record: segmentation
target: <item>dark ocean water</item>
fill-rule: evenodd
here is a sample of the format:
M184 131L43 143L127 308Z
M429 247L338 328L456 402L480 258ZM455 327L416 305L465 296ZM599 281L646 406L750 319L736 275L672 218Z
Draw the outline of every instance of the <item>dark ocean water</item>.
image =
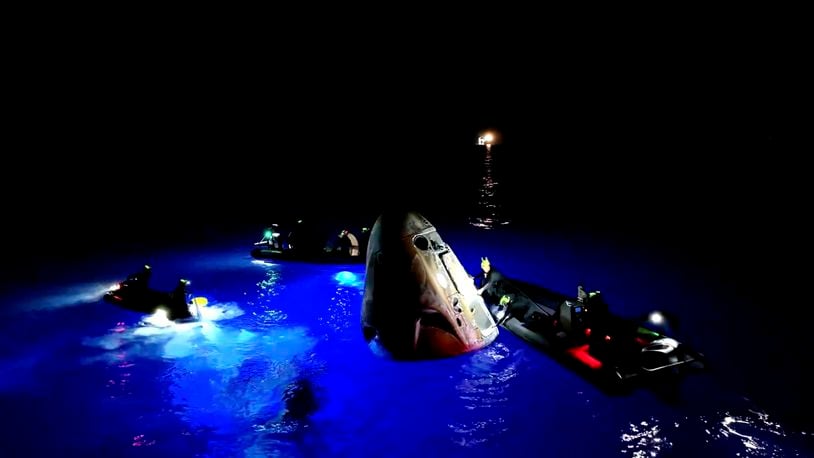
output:
M619 252L611 248L598 254L596 244L525 234L505 228L486 231L461 224L438 229L466 265L475 269L482 254L511 274L567 292L580 280L600 286L619 313L635 317L657 307L682 317L676 336L706 353L713 370L683 379L678 399L666 399L645 388L625 396L611 396L506 331L487 349L450 359L412 363L390 362L369 352L358 326L363 272L359 265L266 264L255 262L239 239L196 249L137 254L108 263L80 262L61 277L6 295L3 321L2 442L5 456L35 456L49 454L128 456L479 456L534 453L547 456L811 456L811 432L794 426L787 412L770 406L775 397L758 390L753 395L743 377L762 377L762 388L795 401L794 378L766 376L759 369L771 356L741 353L761 324L729 320L726 316L739 306L705 287L705 277L681 276L644 253ZM142 316L99 301L102 291L144 261L154 265L154 286L170 289L180 275L192 280L191 292L209 298L204 325L157 330L136 325ZM285 388L305 380L312 387L318 408L303 418L283 418ZM794 371L794 360L774 361L774 371ZM705 309L702 317L690 312Z
M765 246L768 239L787 247L790 241L764 237L747 254L727 234L739 225L714 217L713 205L670 215L666 206L648 218L634 217L646 207L612 204L623 195L617 192L576 200L562 177L546 181L544 170L528 171L525 161L501 159L499 147L472 149L478 160L415 194L414 207L428 217L472 273L484 255L508 275L571 294L580 280L603 292L614 310L625 316L640 316L658 308L677 317L674 336L703 352L710 361L710 371L683 379L675 398L666 399L656 391L645 389L613 397L504 330L487 349L453 358L415 363L390 362L371 353L362 339L359 320L364 269L359 265L264 264L252 260L248 251L268 221L227 223L221 214L199 211L192 217L199 223L152 229L153 237L135 238L133 229L99 237L95 246L80 236L76 247L42 248L21 261L3 292L0 403L4 414L0 443L2 456L355 456L629 456L813 456L807 322L800 302L784 300L782 256ZM113 307L99 300L105 289L146 262L154 267L153 285L169 290L179 277L192 279L191 292L209 299L204 324L160 329L139 326L142 315ZM311 387L317 408L298 418L285 418L283 398L287 388L301 383ZM357 207L341 199L322 216L375 219L374 206ZM531 179L546 192L528 192ZM100 224L116 227L114 218Z

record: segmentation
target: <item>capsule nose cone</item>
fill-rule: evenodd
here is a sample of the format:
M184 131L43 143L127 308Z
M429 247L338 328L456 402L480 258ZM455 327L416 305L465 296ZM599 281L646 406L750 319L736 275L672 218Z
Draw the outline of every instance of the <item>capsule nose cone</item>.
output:
M371 242L397 242L414 234L434 228L428 220L418 213L406 211L392 211L381 214L374 225L370 238Z

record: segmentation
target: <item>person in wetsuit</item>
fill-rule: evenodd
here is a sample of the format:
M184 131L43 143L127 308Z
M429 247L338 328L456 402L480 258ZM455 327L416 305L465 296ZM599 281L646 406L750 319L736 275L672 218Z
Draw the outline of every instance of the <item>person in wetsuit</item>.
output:
M473 277L473 279L479 295L484 296L484 294L491 297L497 293L496 289L498 280L502 279L502 275L492 267L488 257L481 257L481 271L478 275Z
M192 317L188 304L188 298L187 287L190 282L185 279L180 279L174 290L170 294L170 301L168 313L168 319L172 320L187 319Z
M590 352L592 355L601 359L613 357L618 347L619 335L619 326L615 323L614 318L610 315L608 307L600 291L587 291L581 283L577 287L577 300L590 309L586 325L591 331L588 339Z
M141 270L128 276L125 281L123 286L128 287L132 291L144 292L148 289L152 271L150 265L144 265Z
M521 297L506 288L502 281L504 277L497 269L493 268L488 257L481 257L481 272L472 278L478 293L490 307L490 310L497 321L502 321L504 317L513 316L521 320L529 312L531 305L531 301L525 297Z

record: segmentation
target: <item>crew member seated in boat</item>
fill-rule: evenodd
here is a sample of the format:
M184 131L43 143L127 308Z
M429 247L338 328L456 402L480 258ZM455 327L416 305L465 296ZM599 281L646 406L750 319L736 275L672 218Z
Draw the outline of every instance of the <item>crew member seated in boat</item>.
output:
M493 305L490 307L490 311L496 322L499 324L508 316L507 312L508 312L513 299L513 295L505 294L501 296L499 301L497 305Z
M260 241L254 243L254 245L259 246L265 245L270 249L280 249L279 228L277 224L273 224L272 226L265 229L264 234Z
M588 338L590 353L599 358L611 356L619 347L619 329L611 330L616 327L611 323L612 319L609 313L608 307L600 291L586 291L583 285L579 284L577 290L577 299L585 305L587 316L584 324L590 331Z
M170 301L168 315L168 319L173 320L186 319L192 317L188 304L188 296L187 287L190 282L185 279L180 279L176 287L170 295Z
M132 274L127 277L124 283L124 285L133 290L138 290L142 291L148 288L151 275L151 267L148 265L144 265L142 269L138 272Z
M600 291L586 291L582 283L580 283L577 288L577 297L578 301L584 304L589 311L591 322L605 321L607 319L608 307Z

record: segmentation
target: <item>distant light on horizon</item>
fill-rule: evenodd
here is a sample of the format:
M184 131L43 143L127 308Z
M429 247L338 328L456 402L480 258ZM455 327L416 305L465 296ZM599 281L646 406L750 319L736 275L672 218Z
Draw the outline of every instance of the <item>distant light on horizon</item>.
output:
M484 145L488 146L493 144L497 142L497 135L492 132L485 132L478 137L478 145Z

